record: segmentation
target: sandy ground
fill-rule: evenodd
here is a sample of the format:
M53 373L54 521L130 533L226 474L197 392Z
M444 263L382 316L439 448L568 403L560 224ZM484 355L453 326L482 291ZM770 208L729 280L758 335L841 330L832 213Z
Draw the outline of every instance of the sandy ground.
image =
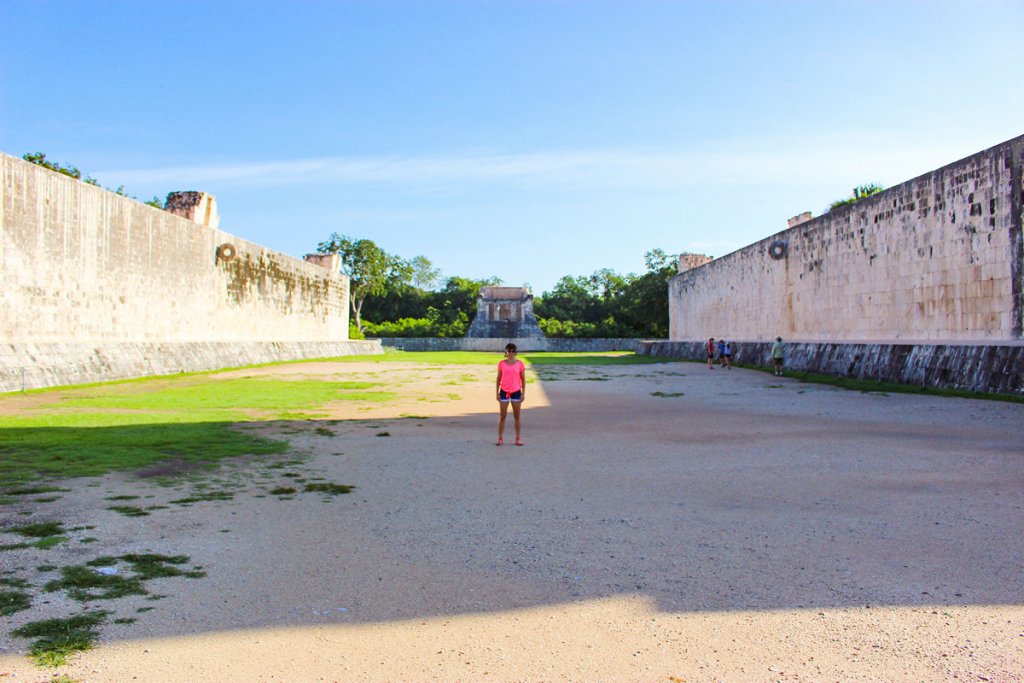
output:
M238 461L170 488L126 475L75 481L60 503L4 507L19 522L58 518L69 524L92 526L93 543L0 553L1 568L41 584L56 575L35 568L139 551L187 555L208 573L204 579L165 578L147 584L162 600L134 597L89 604L138 621L103 626L100 645L53 672L37 669L23 656L28 641L8 637L10 629L30 620L74 614L81 608L60 593L40 593L31 610L4 618L0 641L0 681L43 681L60 672L84 683L115 681L1024 681L1024 405L903 395L866 394L804 384L758 372L676 364L546 369L533 373L524 416L526 447L494 446L496 415L491 367L303 364L260 369L285 376L308 372L351 379L383 378L401 388L402 399L391 404L337 405L324 420L246 426L291 441L293 453ZM205 483L236 495L130 519L105 509L110 495L138 495L149 504L165 504ZM348 495L267 496L268 489L318 477L358 487Z

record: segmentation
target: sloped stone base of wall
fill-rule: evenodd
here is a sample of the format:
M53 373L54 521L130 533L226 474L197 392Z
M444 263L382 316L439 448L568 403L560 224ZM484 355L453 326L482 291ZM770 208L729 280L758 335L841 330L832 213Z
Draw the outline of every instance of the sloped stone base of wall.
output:
M785 369L843 377L989 393L1024 395L1024 345L873 344L785 342ZM637 354L706 361L705 341L643 341L638 345ZM734 363L771 367L770 342L732 342Z
M0 392L161 375L214 370L255 364L350 355L382 354L380 341L346 341L332 342L185 342L163 343L43 344L0 344Z
M640 339L600 338L475 338L461 337L459 338L383 338L379 340L385 347L411 351L475 351L503 353L507 342L515 343L520 352L540 351L563 352L590 352L635 351Z

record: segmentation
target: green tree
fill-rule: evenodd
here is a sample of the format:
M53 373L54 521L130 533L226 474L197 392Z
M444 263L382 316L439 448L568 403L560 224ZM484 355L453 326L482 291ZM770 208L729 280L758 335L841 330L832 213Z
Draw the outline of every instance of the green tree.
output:
M553 318L565 321L584 322L596 322L602 318L602 303L599 294L599 278L595 277L565 275L558 281L552 291L546 292L534 301L534 311L538 318Z
M440 283L441 269L434 268L432 262L425 256L419 255L410 260L410 264L412 271L411 281L414 288L426 291L433 290Z
M675 264L677 257L666 253L658 248L645 254L646 272L638 277L633 277L618 299L615 313L618 323L632 336L655 338L668 338L668 280L678 272Z
M387 253L375 244L371 239L354 239L333 232L328 241L322 242L318 245L318 253L337 253L341 258L341 272L350 277L350 302L356 325L363 332L361 313L365 298L371 294L381 295L391 286L407 282L412 276L412 268L409 263L398 257Z
M551 292L546 292L535 301L534 309L542 330L549 336L580 337L668 337L668 279L676 273L676 257L658 248L645 253L644 260L648 271L638 276L634 274L621 275L609 269L601 269L588 276L563 276Z

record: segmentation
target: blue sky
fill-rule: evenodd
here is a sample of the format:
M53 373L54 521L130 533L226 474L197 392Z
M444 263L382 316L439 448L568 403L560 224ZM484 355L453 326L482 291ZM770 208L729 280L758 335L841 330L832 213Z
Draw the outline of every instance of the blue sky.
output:
M608 269L642 273L644 252L654 248L722 255L784 228L789 217L809 209L816 214L866 181L890 186L1024 133L1024 91L1019 84L1024 55L1024 2L1014 1L760 2L423 1L162 2L0 0L0 150L16 156L36 150L143 199L195 188L217 195L223 230L295 256L310 252L333 231L369 239L406 258L424 254L448 276L499 277L508 285L531 284L537 294L550 289L560 277Z

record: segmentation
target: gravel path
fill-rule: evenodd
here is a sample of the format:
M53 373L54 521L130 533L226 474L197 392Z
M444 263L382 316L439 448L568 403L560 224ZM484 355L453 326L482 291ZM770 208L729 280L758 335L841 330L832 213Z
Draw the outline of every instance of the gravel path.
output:
M1023 680L1024 670L1024 405L904 395L867 394L799 383L752 371L675 363L661 365L541 368L533 378L524 418L526 447L494 447L496 416L491 368L293 365L266 372L385 373L403 383L406 400L389 406L338 406L332 421L262 425L255 429L289 437L301 461L271 469L264 460L228 464L212 479L238 492L232 500L199 503L136 519L113 515L100 503L111 492L150 495L157 505L182 493L114 475L66 496L66 520L97 525L90 547L0 554L0 562L31 568L57 556L67 562L139 550L187 555L209 574L204 580L154 579L150 589L169 597L153 603L142 597L116 600L116 613L138 617L134 624L104 626L100 646L58 670L80 681L668 681L816 681ZM39 681L48 678L20 655L27 642L9 638L0 632L0 680ZM333 497L303 492L287 500L265 492L290 481L287 476L356 485L354 493ZM59 594L48 594L29 617L66 616L76 608ZM16 626L29 618L23 611L4 622Z

